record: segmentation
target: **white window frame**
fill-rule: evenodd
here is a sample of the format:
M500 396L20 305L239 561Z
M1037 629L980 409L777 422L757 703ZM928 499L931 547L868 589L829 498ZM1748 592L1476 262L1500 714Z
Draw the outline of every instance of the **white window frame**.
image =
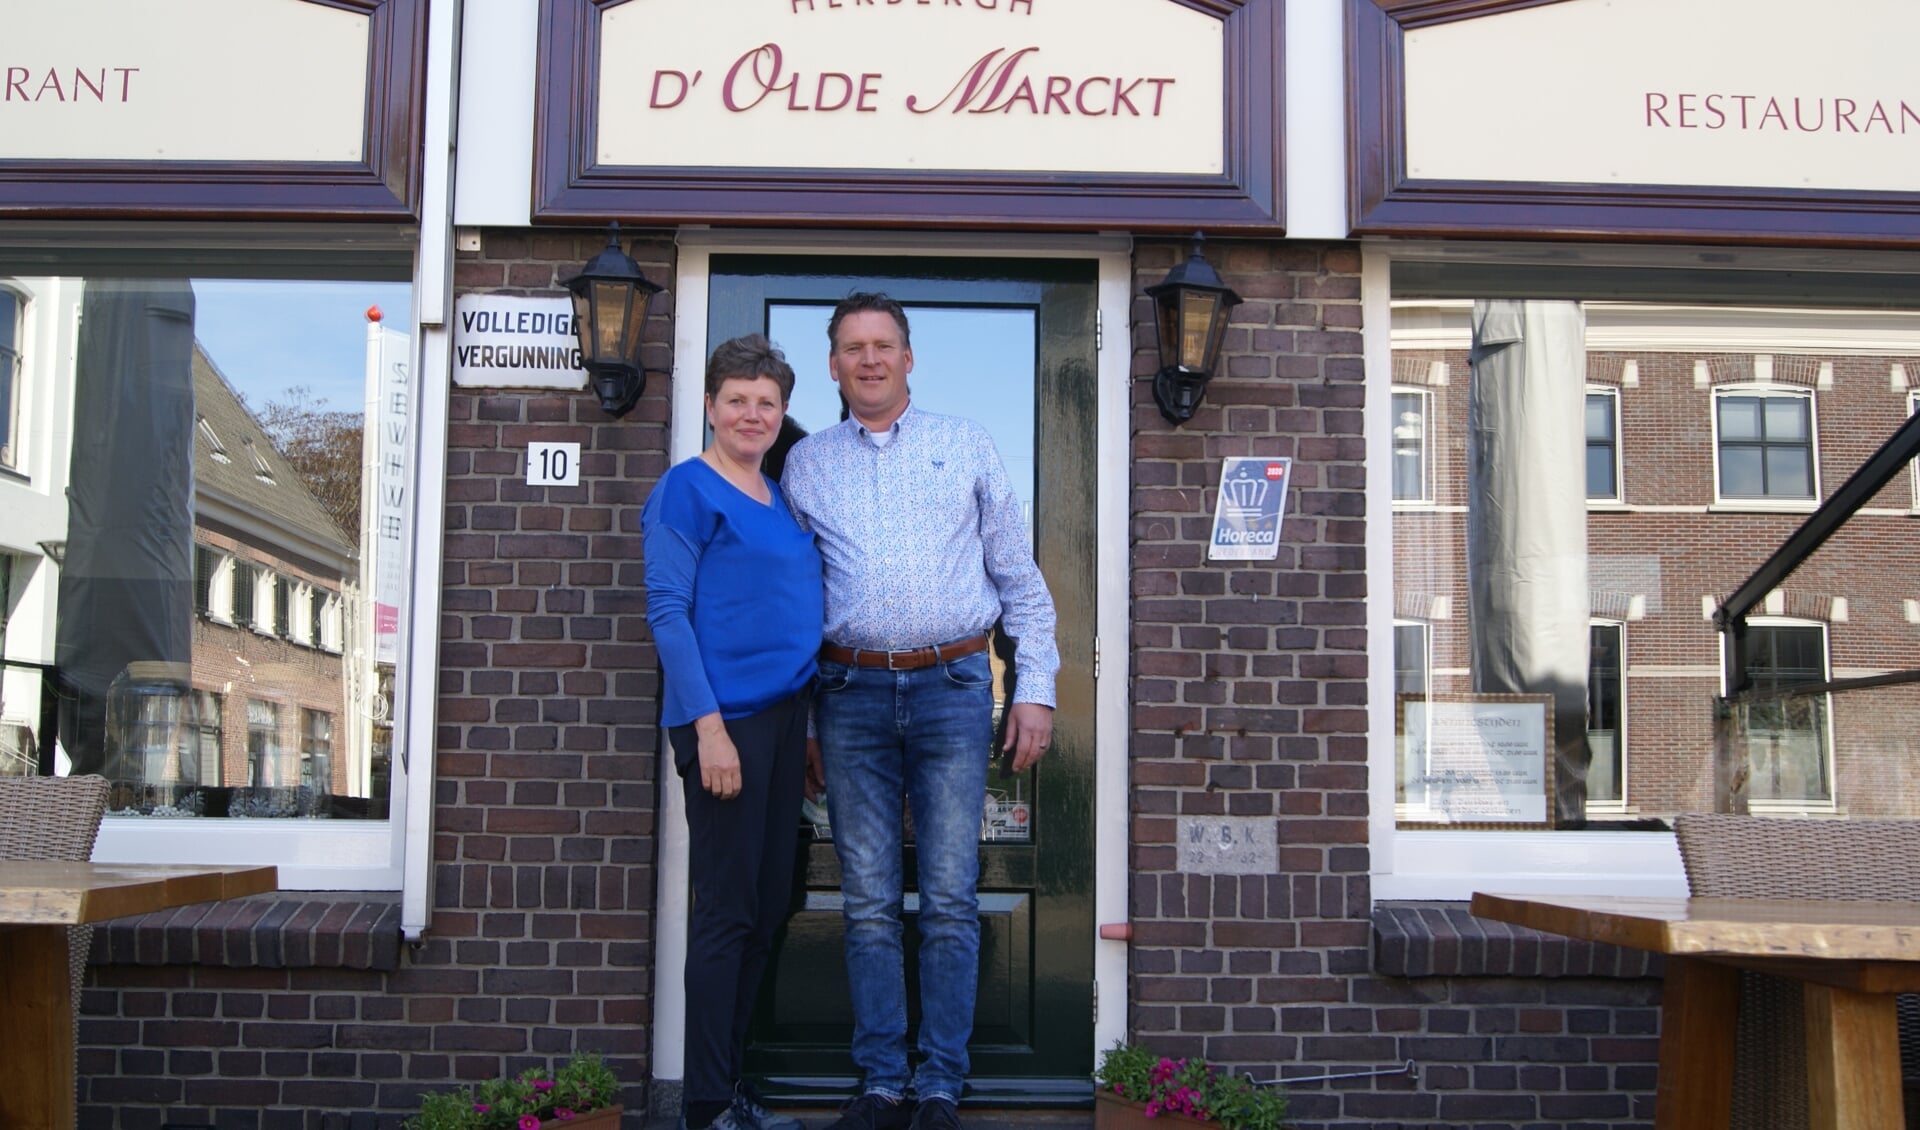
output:
M1713 472L1712 491L1715 509L1809 512L1817 508L1822 497L1817 397L1812 389L1766 384L1743 383L1713 387L1710 403L1710 426L1712 434ZM1787 497L1775 496L1755 497L1722 495L1722 444L1719 407L1723 399L1733 398L1796 399L1804 402L1807 410L1811 489L1811 497Z
M1825 799L1799 800L1755 799L1750 794L1748 804L1751 812L1779 815L1809 814L1826 815L1836 812L1838 787L1835 753L1833 694L1825 693L1824 732L1821 736L1822 757L1831 795ZM1787 616L1757 615L1747 617L1747 630L1778 628L1817 629L1821 639L1823 680L1832 680L1832 645L1830 625L1823 621ZM1725 634L1717 634L1722 675L1721 694L1725 696L1726 640Z
M1406 509L1429 507L1435 504L1434 473L1435 469L1433 413L1435 398L1431 390L1414 386L1394 385L1391 394L1395 399L1405 396L1417 397L1422 404L1420 445L1421 489L1418 496L1400 496L1395 489L1392 502L1395 507ZM1390 483L1397 473L1400 420L1396 410L1391 413L1389 460L1388 465Z
M1396 617L1393 622L1395 632L1394 641L1397 648L1399 630L1405 628L1419 628L1421 633L1422 669L1427 685L1427 693L1431 694L1433 675L1433 623L1427 620ZM1394 665L1393 674L1396 684L1399 676L1399 666L1396 658Z
M1426 686L1426 693L1431 697L1434 673L1433 656L1433 626L1432 621L1397 617L1392 622L1393 632L1390 664L1393 707L1396 720L1394 746L1395 804L1402 814L1407 811L1406 805L1399 800L1398 785L1405 768L1400 763L1402 742L1398 727L1400 690L1399 685L1400 672L1398 640L1401 630L1408 628L1419 628L1422 669Z
M1592 893L1685 896L1688 888L1672 834L1574 830L1537 831L1401 830L1395 820L1396 755L1391 647L1369 648L1369 843L1371 895L1377 900L1466 900L1479 890L1518 893ZM1372 579L1367 616L1369 639L1390 639L1394 615L1393 511L1391 472L1391 428L1372 424L1392 421L1393 363L1392 260L1413 250L1398 244L1369 242L1362 245L1362 336L1367 375L1366 394L1367 515L1366 570ZM1602 251L1571 251L1562 244L1550 249L1555 261L1603 257ZM1644 256L1658 258L1660 250L1639 249Z
M290 619L291 642L303 647L313 648L317 638L315 631L315 588L308 582L298 582L294 588L292 613Z
M210 575L207 614L209 619L228 626L234 625L234 609L233 592L235 561L232 555L215 549L216 563Z
M278 581L280 574L264 564L255 563L253 617L251 628L256 634L271 637L275 635L278 607Z
M340 594L329 591L320 602L318 646L321 650L335 654L342 653L343 629L343 602Z
M1624 502L1624 460L1623 455L1624 439L1622 431L1622 401L1620 389L1604 385L1587 385L1585 392L1587 398L1603 396L1609 401L1612 421L1613 479L1614 492L1610 495L1586 495L1589 506L1617 506ZM1583 447L1583 480L1585 476L1585 447Z
M0 470L15 475L23 475L30 453L27 449L30 417L28 367L28 340L33 312L33 294L17 287L0 282L0 296L12 300L15 307L13 338L10 342L0 340L0 383L11 383L11 388L7 403L11 417L0 422L0 451L8 451L9 457L0 463Z
M1629 660L1629 623L1624 619L1594 618L1589 621L1589 650L1591 654L1591 633L1593 628L1604 627L1615 628L1619 633L1619 715L1615 743L1615 755L1620 767L1620 796L1617 800L1600 802L1588 801L1588 811L1612 814L1623 814L1628 810L1631 794L1630 762L1628 758L1629 706L1628 680ZM1590 688L1592 677L1592 667L1589 661L1587 676Z
M1912 509L1920 513L1920 459L1915 459L1909 466L1910 482L1912 494ZM1906 395L1909 417L1920 412L1920 390L1909 390Z

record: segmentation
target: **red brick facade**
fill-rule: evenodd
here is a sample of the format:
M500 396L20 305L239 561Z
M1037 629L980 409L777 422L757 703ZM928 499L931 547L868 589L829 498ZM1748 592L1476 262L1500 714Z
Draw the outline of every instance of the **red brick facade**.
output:
M1415 1059L1422 1073L1298 1086L1293 1097L1297 1127L1446 1123L1622 1125L1646 1118L1657 1025L1647 965L1531 939L1469 937L1444 913L1417 942L1374 909L1368 878L1367 596L1364 544L1364 389L1358 248L1230 240L1209 253L1240 295L1222 369L1196 418L1177 430L1159 417L1144 379L1133 381L1130 529L1131 631L1130 1037L1171 1053L1199 1052L1261 1077L1389 1070ZM659 298L648 330L648 393L628 418L609 422L586 394L454 391L449 431L432 930L419 947L345 944L335 936L390 919L390 899L279 899L162 917L104 932L83 1009L83 1126L152 1127L164 1122L310 1130L397 1126L421 1090L517 1070L582 1048L603 1051L627 1083L631 1127L649 1103L658 794L655 661L644 622L636 522L639 504L667 462L671 308ZM1276 562L1217 564L1204 560L1219 458L1231 454L1292 455L1296 487ZM458 263L459 289L549 294L603 237L500 231ZM1279 828L1279 869L1268 876L1204 876L1180 872L1172 839L1177 818L1198 813L1272 817ZM1135 255L1134 376L1155 366L1148 287L1187 250L1175 241L1142 241ZM582 486L528 489L520 455L529 439L582 442ZM633 249L650 278L672 278L671 241L644 237Z

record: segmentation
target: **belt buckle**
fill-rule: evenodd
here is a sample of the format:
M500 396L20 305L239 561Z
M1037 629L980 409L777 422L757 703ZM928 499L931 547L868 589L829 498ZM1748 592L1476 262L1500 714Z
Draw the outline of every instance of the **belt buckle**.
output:
M896 660L913 655L911 651L889 651L884 653L886 657L886 669L895 672L907 670L912 670L912 668L897 665Z

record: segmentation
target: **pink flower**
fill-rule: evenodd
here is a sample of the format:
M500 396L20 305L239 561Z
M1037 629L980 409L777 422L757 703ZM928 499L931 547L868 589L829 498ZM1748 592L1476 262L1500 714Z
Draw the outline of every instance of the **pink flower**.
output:
M488 1104L480 1103L476 1103L473 1108L475 1112L484 1114L489 1112L491 1108Z
M534 1081L533 1086L536 1092L545 1092L551 1090L554 1085L552 1081L542 1079Z
M561 1107L556 1109L555 1114L556 1118L562 1120L570 1120L575 1117L575 1112L569 1108Z
M528 1114L522 1116L517 1123L518 1130L540 1130L540 1120L536 1115Z

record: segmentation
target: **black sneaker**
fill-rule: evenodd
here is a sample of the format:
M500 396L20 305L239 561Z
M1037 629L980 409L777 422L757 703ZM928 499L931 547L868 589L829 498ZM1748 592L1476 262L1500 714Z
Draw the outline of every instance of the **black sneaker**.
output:
M764 1106L757 1092L743 1081L736 1084L735 1094L729 1113L738 1130L804 1130L803 1123L798 1119L771 1111Z
M716 1116L707 1130L755 1130L751 1124L743 1122L735 1107L730 1107ZM683 1116L678 1123L678 1130L689 1130L686 1120Z
M906 1130L915 1119L915 1105L902 1099L894 1100L877 1093L865 1093L851 1100L842 1107L839 1118L828 1126L825 1130Z
M962 1130L955 1104L950 1100L938 1095L918 1101L911 1122L911 1130Z

